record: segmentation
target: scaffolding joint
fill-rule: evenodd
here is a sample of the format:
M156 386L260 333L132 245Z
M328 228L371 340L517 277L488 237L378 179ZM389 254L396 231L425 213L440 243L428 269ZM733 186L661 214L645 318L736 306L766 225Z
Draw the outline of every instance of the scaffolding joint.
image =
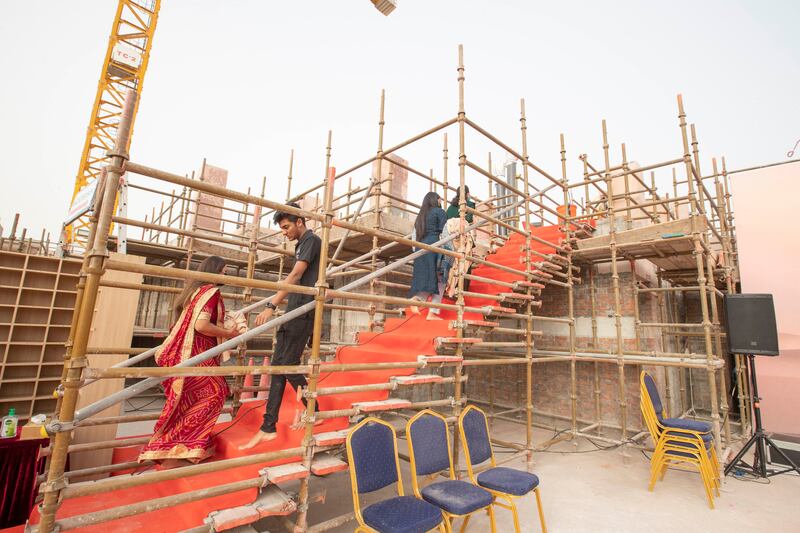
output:
M89 361L84 355L79 357L71 357L69 360L65 361L65 365L66 365L68 369L79 369L84 368L89 366Z
M67 479L63 475L58 478L52 481L48 481L41 484L39 490L39 494L45 494L49 493L58 492L68 487L69 483Z

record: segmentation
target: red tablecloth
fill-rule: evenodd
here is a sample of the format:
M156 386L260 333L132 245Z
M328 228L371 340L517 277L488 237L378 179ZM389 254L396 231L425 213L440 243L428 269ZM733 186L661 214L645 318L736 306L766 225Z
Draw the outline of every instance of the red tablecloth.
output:
M6 528L24 523L29 516L34 503L37 474L44 468L44 460L39 460L39 447L48 443L49 439L40 439L18 440L22 427L18 427L17 437L10 439L0 439L0 528Z

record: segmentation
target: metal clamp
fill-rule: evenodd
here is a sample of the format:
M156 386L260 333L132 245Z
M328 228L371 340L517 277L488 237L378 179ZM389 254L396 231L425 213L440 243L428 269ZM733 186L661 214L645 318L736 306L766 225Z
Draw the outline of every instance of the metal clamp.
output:
M70 422L62 421L55 419L52 420L44 426L43 426L48 435L53 435L57 433L64 432L69 432L75 429L75 423L71 421Z

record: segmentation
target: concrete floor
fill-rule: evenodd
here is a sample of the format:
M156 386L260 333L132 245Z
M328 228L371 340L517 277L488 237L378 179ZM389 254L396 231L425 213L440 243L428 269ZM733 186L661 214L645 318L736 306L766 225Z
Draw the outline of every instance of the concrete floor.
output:
M638 449L599 450L584 438L575 443L559 443L547 451L536 453L534 470L541 479L541 494L549 532L646 532L651 533L683 531L708 533L738 531L761 532L783 532L800 531L800 476L788 474L770 478L769 482L742 481L729 476L724 482L721 496L715 499L716 510L709 509L698 473L669 470L662 482L657 483L653 492L648 492L649 459ZM311 489L313 494L325 489L326 502L311 504L308 520L312 525L352 511L349 473L343 472L324 478L312 478ZM534 495L517 500L523 531L539 532L539 526ZM500 421L495 423L491 434L498 439L518 442L525 437L522 425ZM513 522L509 511L498 509L496 513L497 532L513 532ZM286 531L285 527L270 517L254 525L249 531L272 532ZM488 517L482 514L474 516L466 531L477 532L490 531ZM141 434L153 429L151 423L120 427L120 435ZM411 494L411 479L407 464L401 461L405 494ZM536 429L534 435L535 442L542 442L552 435L552 431ZM362 501L362 505L389 496L388 492L379 492ZM355 521L330 531L336 533L353 532ZM505 466L524 468L524 459L519 459ZM296 491L296 485L281 486L286 492ZM402 454L407 449L402 439L399 447Z

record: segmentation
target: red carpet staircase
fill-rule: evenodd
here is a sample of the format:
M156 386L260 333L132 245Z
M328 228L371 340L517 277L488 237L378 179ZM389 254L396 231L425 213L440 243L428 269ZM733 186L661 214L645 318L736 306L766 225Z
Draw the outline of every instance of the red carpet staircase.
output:
M385 390L331 394L318 396L319 411L354 409L365 416L408 406L410 401L390 397L392 390L427 383L441 383L445 378L430 369L461 360L452 354L455 344L461 342L479 346L484 336L500 325L498 319L509 313L525 312L527 301L526 289L532 289L535 305L541 305L535 299L546 280L565 271L566 261L561 257L552 257L553 247L533 240L532 249L546 256L546 260L532 253L536 279L527 283L521 275L483 265L475 267L471 275L493 281L472 281L468 291L481 295L465 297L466 306L486 308L484 314L466 313L464 338L458 340L455 329L456 312L442 310L442 320L426 320L423 315L386 319L383 332L359 332L356 337L357 345L339 347L332 363L426 362L426 368L379 370L321 374L319 384L322 393L331 388L367 384L386 384ZM253 488L161 509L155 506L151 512L80 528L81 531L124 532L141 530L152 531L180 531L208 524L219 532L272 515L288 515L296 510L296 503L277 486L282 483L309 475L299 462L299 456L271 463L244 466L68 500L63 503L57 515L60 519L151 499L202 490L263 476L264 489ZM301 407L292 388L287 387L280 414L278 438L246 453L237 449L259 428L264 410L264 400L245 401L233 421L218 424L215 429L216 454L212 461L301 446L303 432L288 429L297 409ZM326 475L346 469L348 465L331 453L341 449L350 420L345 416L326 420L315 428L315 447L329 449L328 453L316 453L311 475ZM516 270L525 270L524 237L514 232L504 245L485 259ZM555 226L533 228L534 235L545 241L560 244L564 234ZM138 447L115 449L114 463L133 461L138 454ZM38 516L34 513L31 523L38 522ZM137 474L146 477L148 472Z

